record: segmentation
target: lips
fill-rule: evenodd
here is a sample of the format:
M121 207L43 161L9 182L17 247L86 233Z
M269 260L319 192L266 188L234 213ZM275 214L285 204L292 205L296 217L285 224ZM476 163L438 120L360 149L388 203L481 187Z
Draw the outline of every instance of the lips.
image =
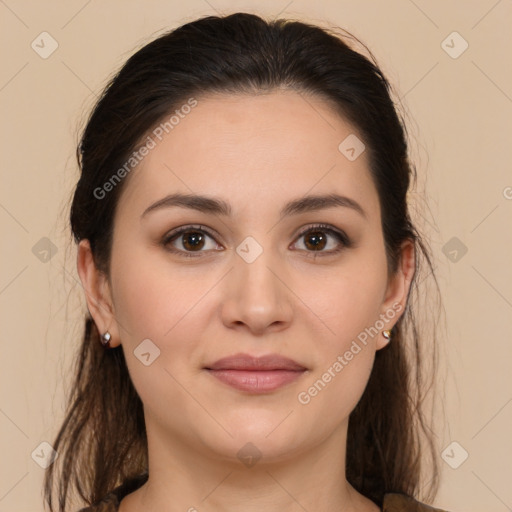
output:
M223 358L204 368L217 379L233 388L255 394L274 391L296 380L306 372L307 368L288 358L275 354L259 357L255 357L245 354L237 354L229 357Z
M235 370L258 371L288 370L293 371L297 371L306 370L306 368L288 358L275 354L259 357L255 357L244 354L236 354L236 355L220 359L211 365L206 369L215 370Z

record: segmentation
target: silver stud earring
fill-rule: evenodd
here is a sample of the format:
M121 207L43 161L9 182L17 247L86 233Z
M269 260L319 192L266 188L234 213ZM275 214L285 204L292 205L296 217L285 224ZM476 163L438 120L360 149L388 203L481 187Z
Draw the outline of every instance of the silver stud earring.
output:
M102 345L106 348L110 348L110 345L111 335L108 331L101 335L101 341Z

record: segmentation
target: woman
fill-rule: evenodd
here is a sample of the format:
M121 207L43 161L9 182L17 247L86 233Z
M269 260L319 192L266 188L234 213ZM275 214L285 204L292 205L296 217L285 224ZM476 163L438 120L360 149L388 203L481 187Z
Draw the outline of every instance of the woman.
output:
M434 445L426 436L426 451L420 453L422 434L428 432L420 406L425 390L419 366L421 343L410 302L421 259L432 269L428 252L408 214L407 194L414 171L408 160L405 132L389 94L389 84L373 60L353 50L345 38L304 23L281 20L269 22L248 13L198 19L156 39L132 56L107 87L89 119L77 153L81 174L71 207L71 227L78 246L78 269L89 311L67 417L53 446L60 455L46 474L46 498L51 510L66 511L70 486L90 505L82 511L285 510L365 512L415 510L434 510L419 502L420 464ZM437 476L434 453L430 492L435 492ZM58 480L58 509L51 495L53 481Z

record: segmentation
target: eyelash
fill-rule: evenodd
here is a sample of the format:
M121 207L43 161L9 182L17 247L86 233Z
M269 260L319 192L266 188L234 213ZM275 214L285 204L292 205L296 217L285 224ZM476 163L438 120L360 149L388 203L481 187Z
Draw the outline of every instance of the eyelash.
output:
M304 251L310 253L314 253L309 257L326 256L337 254L346 248L352 247L352 242L344 232L334 228L329 225L322 223L309 226L300 232L297 236L297 240L308 233L317 230L321 230L333 236L340 242L340 246L336 249L328 251ZM165 235L161 243L165 249L172 253L178 254L185 257L200 257L200 253L206 251L197 251L197 253L170 248L169 243L181 235L188 232L198 232L206 234L214 240L214 236L205 226L199 225L189 225L177 229Z

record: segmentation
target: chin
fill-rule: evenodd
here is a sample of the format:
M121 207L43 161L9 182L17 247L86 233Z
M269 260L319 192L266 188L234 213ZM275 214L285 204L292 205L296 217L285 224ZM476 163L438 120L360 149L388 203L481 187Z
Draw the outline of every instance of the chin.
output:
M211 437L212 430L203 433L203 443L209 446L211 450L222 457L239 463L245 460L257 459L262 463L275 463L287 460L299 451L304 448L314 440L308 438L307 430L296 423L297 419L292 420L293 413L286 419L291 409L285 413L281 411L279 415L273 414L259 414L253 413L251 417L237 414L222 422L224 427L233 437L221 429L216 429L215 438Z

